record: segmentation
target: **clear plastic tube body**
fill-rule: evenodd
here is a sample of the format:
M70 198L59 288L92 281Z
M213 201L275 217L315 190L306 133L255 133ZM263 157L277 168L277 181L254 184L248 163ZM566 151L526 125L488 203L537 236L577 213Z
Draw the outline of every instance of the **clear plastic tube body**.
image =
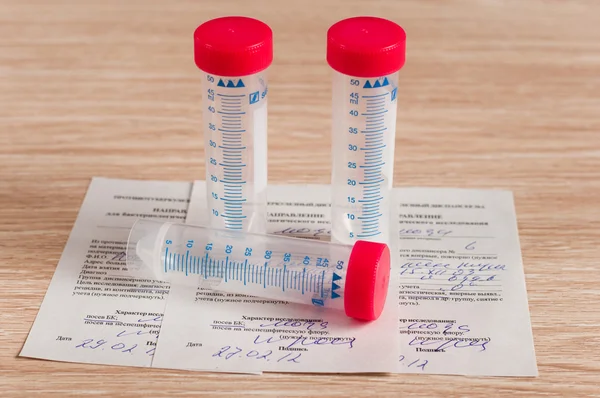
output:
M389 214L393 181L396 121L398 72L381 77L373 78L354 77L333 71L332 191L332 241L349 244L359 240L375 241L385 243L389 243Z
M247 233L230 230L218 230L205 227L140 220L132 228L127 247L127 264L130 275L178 284L209 288L215 290L342 310L344 306L344 296L347 272L352 246L295 238Z
M255 74L238 77L226 77L203 73L203 120L208 208L210 225L215 228L262 233L266 232L267 141L267 69Z

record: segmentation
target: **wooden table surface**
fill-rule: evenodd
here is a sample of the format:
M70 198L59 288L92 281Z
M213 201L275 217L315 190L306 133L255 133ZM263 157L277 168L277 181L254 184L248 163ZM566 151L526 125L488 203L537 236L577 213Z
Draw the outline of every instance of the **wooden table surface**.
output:
M89 394L115 396L204 395L333 396L482 396L513 395L600 396L600 1L474 1L316 0L288 1L0 0L0 377L0 396L43 394L61 396ZM232 14L254 16L272 25L275 37L275 58L270 72L269 103L269 182L329 182L330 71L324 59L326 28L341 18L363 14L384 16L400 23L408 33L407 63L400 76L395 185L512 189L515 195L535 343L540 376L533 379L411 375L308 375L266 374L260 377L52 362L17 357L37 313L92 176L143 179L192 180L204 177L200 98L200 75L193 62L192 33L197 25L210 18Z

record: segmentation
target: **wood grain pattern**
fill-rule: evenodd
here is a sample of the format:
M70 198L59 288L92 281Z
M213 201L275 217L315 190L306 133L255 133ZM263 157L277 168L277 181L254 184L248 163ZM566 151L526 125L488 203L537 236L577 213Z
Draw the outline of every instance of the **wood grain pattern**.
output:
M169 395L230 396L373 396L580 396L600 395L600 275L597 270L600 248L600 1L483 0L429 1L406 0L200 1L89 0L0 0L0 337L0 396L58 395L150 396ZM540 378L528 379L408 375L360 376L267 374L263 376L221 375L40 361L16 357L33 322L92 176L185 181L204 177L200 123L200 76L193 63L191 38L194 28L206 19L230 14L255 16L270 24L275 32L275 60L270 72L269 105L269 178L272 183L315 181L328 184L330 170L328 145L330 134L330 71L324 60L326 28L337 20L359 14L381 15L399 21L408 32L407 64L400 77L395 185L434 186L511 189L515 195Z

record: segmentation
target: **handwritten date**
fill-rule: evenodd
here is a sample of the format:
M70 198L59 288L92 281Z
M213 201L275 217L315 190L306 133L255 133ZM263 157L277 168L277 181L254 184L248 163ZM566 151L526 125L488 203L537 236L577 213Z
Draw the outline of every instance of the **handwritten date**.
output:
M224 358L226 360L233 358L250 358L258 360L264 360L268 362L272 360L279 362L287 362L300 363L299 360L303 353L288 353L284 355L278 354L273 355L273 350L267 350L262 352L262 353L256 350L245 350L239 347L225 346L220 348L218 352L214 353L212 357Z

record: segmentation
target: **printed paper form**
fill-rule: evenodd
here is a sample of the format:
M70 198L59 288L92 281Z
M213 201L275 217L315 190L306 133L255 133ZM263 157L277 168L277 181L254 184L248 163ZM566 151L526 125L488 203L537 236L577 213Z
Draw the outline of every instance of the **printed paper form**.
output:
M456 189L405 188L396 190L395 218L400 259L395 263L400 280L399 301L401 309L400 329L401 337L401 360L404 372L507 376L537 376L537 370L513 198L511 192ZM426 363L421 371L412 360L416 355L421 363Z
M508 192L415 188L398 190L394 217L398 223L399 261L394 262L400 282L400 353L397 358L404 372L525 376L537 374L512 195ZM96 178L92 182L41 308L21 355L52 360L137 366L150 366L168 287L152 281L132 283L120 269L124 266L123 251L129 226L137 216L181 221L185 215L191 183L113 180ZM287 194L288 186L269 187L271 228L273 233L296 235L318 239L329 239L329 186L315 186L301 190L301 194ZM172 360L172 368L184 368L185 357L178 354ZM245 355L258 356L253 350Z
M397 372L399 367L399 351L397 291L394 284L389 292L387 304L381 317L374 323L360 322L347 317L342 311L332 311L313 306L301 305L173 285L153 363L157 367L173 367L180 366L190 369L232 370L241 368L251 371L323 372ZM302 236L317 239L329 236L329 187L270 186L268 192L269 233ZM206 213L204 184L194 184L187 223L204 225Z
M397 237L392 248L396 254L393 262L399 290L400 318L400 351L395 358L400 367L399 372L478 375L534 376L537 372L514 208L511 192L421 188L395 189L393 236ZM289 306L273 305L249 311L236 302L208 303L215 310L201 317L188 318L194 302L207 304L203 292L177 289L177 296L172 294L168 303L168 312L155 359L157 365L166 366L176 360L190 368L212 366L228 366L230 361L241 362L250 369L293 371L306 366L298 363L302 356L291 363L284 362L291 358L285 350L282 361L279 347L295 348L298 339L281 339L283 330L319 327L318 323L294 321ZM327 239L329 235L329 186L296 187L269 186L269 232ZM329 372L335 372L352 360L347 352L321 356ZM194 190L188 221L202 222L205 211L198 203L204 203L204 191ZM193 349L198 340L214 341L211 355L197 356ZM372 338L378 345L392 351L392 339L389 331ZM374 371L374 362L365 360L359 365L367 371ZM278 328L277 332L263 333L261 328ZM305 371L316 371L311 360ZM274 320L248 320L250 316ZM177 341L186 341L187 346L178 345ZM278 322L277 317L293 319ZM274 359L275 363L265 363L265 359Z
M181 182L135 181L93 178L38 315L20 355L30 357L63 361L136 366L150 366L154 352L169 286L161 282L149 280L134 280L122 270L125 266L125 247L130 227L139 216L170 221L183 222L186 215L191 187L191 183Z

